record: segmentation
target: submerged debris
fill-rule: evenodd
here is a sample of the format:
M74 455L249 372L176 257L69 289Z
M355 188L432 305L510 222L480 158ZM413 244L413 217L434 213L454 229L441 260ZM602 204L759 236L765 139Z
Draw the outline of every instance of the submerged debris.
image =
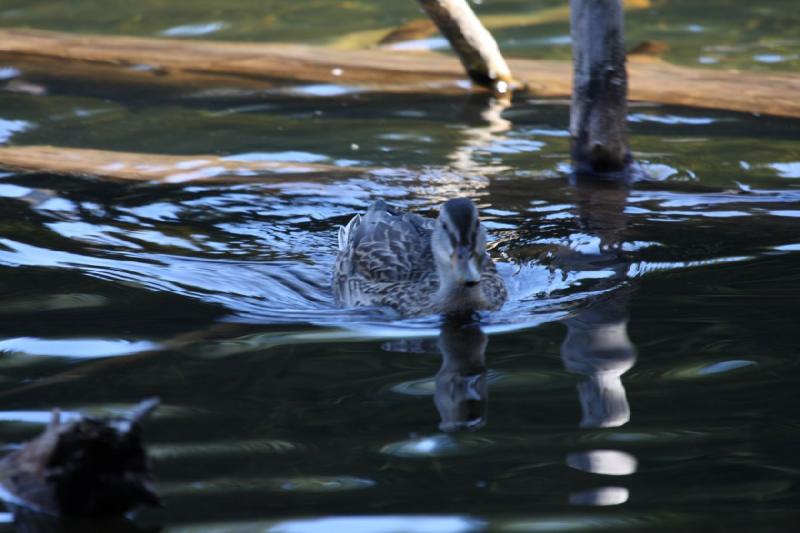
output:
M656 40L645 40L633 47L628 53L628 55L634 55L658 57L661 56L670 50L669 44L665 42Z
M7 456L0 461L0 483L5 490L3 497L13 504L56 515L106 516L119 515L146 505L158 506L161 502L152 487L152 479L141 437L141 424L158 405L158 399L150 399L142 402L126 417L103 419L87 417L62 424L59 411L54 409L51 421L43 433Z

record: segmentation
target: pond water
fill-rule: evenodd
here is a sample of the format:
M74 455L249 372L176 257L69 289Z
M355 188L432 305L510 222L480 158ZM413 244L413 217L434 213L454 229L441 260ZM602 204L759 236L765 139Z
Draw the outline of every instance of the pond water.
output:
M204 154L325 163L365 169L334 177L232 184L152 185L29 174L0 174L0 439L6 451L40 431L53 405L72 413L117 413L145 397L159 395L164 403L146 429L157 485L167 507L142 513L129 525L132 530L182 532L239 531L424 533L578 531L785 531L800 505L798 319L800 285L800 133L797 120L632 102L629 119L631 145L649 178L629 189L569 183L568 102L517 95L511 105L481 96L383 96L336 90L306 90L258 96L148 91L54 82L41 94L0 91L0 141L15 145L37 144L174 154ZM509 284L511 299L503 309L467 326L442 325L436 316L404 321L378 310L336 310L329 287L338 227L377 199L433 216L441 201L459 195L471 196L481 207L493 255ZM419 15L414 2L250 1L211 2L2 0L0 24L87 32L331 43L354 31L395 26ZM628 15L629 39L657 38L671 43L666 59L687 64L797 71L800 64L800 21L792 2L683 1L663 1ZM557 21L496 32L511 56L566 57L567 22ZM508 1L479 5L481 14L514 15L531 11L531 2ZM14 531L10 514L0 514L0 531ZM18 74L0 66L2 76L13 81ZM543 10L563 3L538 2Z

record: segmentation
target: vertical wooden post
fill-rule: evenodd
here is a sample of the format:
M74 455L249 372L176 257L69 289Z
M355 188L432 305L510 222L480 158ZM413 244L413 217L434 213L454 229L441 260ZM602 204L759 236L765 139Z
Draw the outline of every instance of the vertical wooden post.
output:
M442 33L450 43L473 82L491 89L497 93L507 93L511 87L512 76L495 40L490 33L482 24L465 0L419 0L420 4Z
M570 121L573 167L577 174L590 174L624 172L632 160L626 136L627 88L623 24L623 9L621 0L570 0L574 74Z

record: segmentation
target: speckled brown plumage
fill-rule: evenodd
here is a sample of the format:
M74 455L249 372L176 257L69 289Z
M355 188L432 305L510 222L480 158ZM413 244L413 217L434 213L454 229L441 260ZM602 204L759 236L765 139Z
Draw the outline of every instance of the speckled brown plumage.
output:
M369 306L386 306L394 309L404 316L415 316L443 312L443 304L436 299L440 281L431 249L431 235L437 221L414 214L398 212L391 209L382 201L376 201L363 216L357 215L339 232L339 254L336 261L332 284L335 301L339 305L348 307ZM506 288L492 261L487 257L480 284L485 303L480 309L497 310L506 300Z

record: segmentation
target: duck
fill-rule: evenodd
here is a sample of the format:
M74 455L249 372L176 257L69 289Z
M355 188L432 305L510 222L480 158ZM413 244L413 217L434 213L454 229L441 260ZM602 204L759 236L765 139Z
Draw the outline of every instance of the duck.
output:
M445 202L440 208L438 218L432 219L413 213L392 209L382 200L374 201L363 216L358 214L338 230L338 254L335 262L332 286L335 303L342 307L374 306L391 308L404 317L413 317L434 314L450 315L499 310L508 298L506 286L486 249L487 232L480 222L478 209L469 198L455 198Z

